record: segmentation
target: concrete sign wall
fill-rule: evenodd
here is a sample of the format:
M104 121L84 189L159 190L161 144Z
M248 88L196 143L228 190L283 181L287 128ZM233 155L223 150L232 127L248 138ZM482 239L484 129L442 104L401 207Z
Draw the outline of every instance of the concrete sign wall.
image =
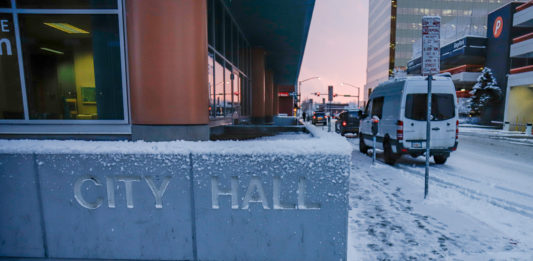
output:
M310 154L234 153L207 153L203 150L169 154L85 153L0 153L0 257L21 258L27 257L93 259L192 260L345 260L347 234L349 153Z

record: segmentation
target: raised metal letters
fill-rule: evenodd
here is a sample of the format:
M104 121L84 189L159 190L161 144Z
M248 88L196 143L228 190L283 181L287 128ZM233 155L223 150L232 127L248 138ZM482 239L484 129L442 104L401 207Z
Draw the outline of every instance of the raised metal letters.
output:
M305 177L301 177L299 178L298 187L298 192L297 190L298 197L298 203L297 208L303 210L320 209L321 207L319 203L308 203L305 201L306 197L306 181Z
M75 182L74 187L74 196L78 203L82 206L88 209L95 209L101 206L103 201L103 199L102 198L98 198L95 202L91 203L86 201L83 196L81 192L81 188L84 182L88 181L92 181L93 184L97 186L101 186L102 185L96 178L92 176L87 175L81 177Z
M247 191L243 200L242 209L247 209L249 208L249 204L250 202L255 203L261 203L263 207L263 209L270 209L268 205L267 199L265 195L265 193L259 177L252 177L249 184ZM259 197L254 197L254 191L257 191L257 193Z
M229 190L221 190L219 187L218 181L218 177L214 176L216 177L211 177L211 181L212 201L212 208L215 209L219 209L219 204L218 197L221 196L231 196L232 208L233 209L237 209L239 208L238 197L238 178L236 177L232 177L231 180L231 189Z
M133 197L133 189L132 182L139 182L141 179L139 177L133 176L121 176L116 179L119 181L124 182L125 185L126 195L127 208L134 208Z
M144 177L144 178L150 189L155 199L156 204L155 207L157 208L161 208L163 207L162 202L162 198L167 188L171 178L170 176L166 176L163 180L159 188L157 188L152 179L152 177Z
M295 204L289 203L285 203L281 202L281 178L279 177L274 177L273 182L273 209L277 210L288 209L295 209Z

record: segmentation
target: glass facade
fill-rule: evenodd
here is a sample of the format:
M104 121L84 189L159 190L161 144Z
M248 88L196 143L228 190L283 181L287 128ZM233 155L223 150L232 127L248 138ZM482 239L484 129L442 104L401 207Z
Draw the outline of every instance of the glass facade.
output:
M16 0L16 10L0 10L0 21L2 25L0 33L1 48L0 57L0 120L17 120L38 123L60 123L66 120L75 123L93 120L104 122L111 120L116 123L127 122L124 75L121 15L118 6L120 1L111 0L103 1L40 1ZM34 12L26 8L47 8ZM66 8L76 8L77 10L66 10ZM100 8L115 8L104 10Z
M208 83L209 93L209 105L210 119L224 118L233 117L237 115L249 115L250 111L250 104L244 104L240 101L250 100L242 97L249 97L250 80L248 76L250 73L251 57L249 45L244 35L221 0L206 0L208 4L208 47L209 51L208 60L208 71L209 79Z
M395 69L405 69L408 61L413 57L413 46L421 37L421 17L429 15L442 16L441 39L450 42L466 35L484 35L486 31L487 14L512 0L380 0L371 0L369 8L369 24L368 55L366 96L369 88L375 88L379 83L388 79Z

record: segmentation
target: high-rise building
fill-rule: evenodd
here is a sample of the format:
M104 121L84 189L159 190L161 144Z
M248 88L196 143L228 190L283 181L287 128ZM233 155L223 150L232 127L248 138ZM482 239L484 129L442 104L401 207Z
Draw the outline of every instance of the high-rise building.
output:
M387 80L393 73L395 69L402 70L406 68L407 62L412 58L414 42L421 38L421 20L424 15L441 16L442 29L442 39L449 42L466 35L485 35L487 28L487 14L512 0L384 0L370 0L369 5L369 25L367 71L367 82L365 86L365 98L368 97L369 92L381 82Z

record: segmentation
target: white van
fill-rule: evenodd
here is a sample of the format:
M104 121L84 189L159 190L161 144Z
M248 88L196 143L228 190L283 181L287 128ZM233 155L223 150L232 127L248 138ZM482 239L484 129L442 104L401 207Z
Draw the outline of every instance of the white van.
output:
M371 93L368 104L361 116L360 130L359 134L360 140L359 148L362 153L366 153L368 149L372 147L372 116L380 117L378 133L376 137L376 147L384 151L385 162L393 165L402 154L408 154L415 157L425 154L426 147L427 87L427 77L414 76L401 79L390 80L381 84ZM458 143L458 124L457 99L454 85L450 77L444 76L435 76L432 82L432 111L430 153L436 164L444 164L452 151L456 150Z

